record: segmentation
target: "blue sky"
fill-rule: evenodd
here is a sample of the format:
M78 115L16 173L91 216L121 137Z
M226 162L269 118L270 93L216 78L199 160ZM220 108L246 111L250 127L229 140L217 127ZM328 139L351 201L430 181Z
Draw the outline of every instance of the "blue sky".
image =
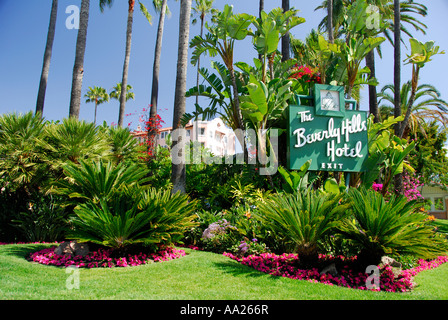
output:
M36 102L51 7L51 0L0 0L0 71L0 113L35 111ZM91 0L91 10L84 67L83 96L87 91L89 86L101 86L110 91L115 84L121 81L123 64L128 1L124 0L115 0L113 7L101 13L98 6L98 1ZM65 23L69 15L64 12L69 5L80 5L81 0L60 0L57 24L45 104L44 117L50 120L59 120L68 116L77 31L67 29ZM143 108L148 108L151 93L153 60L158 18L148 0L141 1L148 6L153 17L153 26L149 25L138 9L135 13L133 39L128 83L134 87L136 98L127 103L126 114L132 114L125 119L125 125L131 124L131 128L138 126L138 115L143 114ZM171 126L176 73L179 8L179 2L168 1L172 14L170 18L166 20L162 54L159 99L159 111L167 126ZM421 21L428 25L427 36L414 32L415 37L421 41L435 40L437 45L448 52L448 0L419 0L429 8L429 15ZM441 92L443 99L448 100L448 85L446 78L448 71L448 54L436 56L421 72L420 83L434 84ZM304 39L312 28L316 28L325 13L321 11L315 12L314 8L320 4L320 0L299 1L291 0L291 5L300 10L299 16L306 18L306 22L291 31L296 38ZM393 81L393 48L386 42L383 46L383 60L377 59L377 76L380 83L379 88ZM254 15L258 15L258 0L231 1L227 0L215 0L215 8L222 9L225 4L233 4L235 13L247 12ZM119 103L115 99L98 107L98 123L105 121L109 124L117 122ZM256 54L249 40L236 43L235 54L235 61L244 61L250 63ZM94 113L94 104L86 104L83 98L81 105L80 118L89 121L93 121ZM196 84L196 67L190 66L188 70L188 89ZM265 0L265 10L268 11L275 7L281 6L281 0ZM411 70L410 65L403 65L402 81L410 80ZM361 109L366 110L368 106L368 96L364 90L361 101ZM198 23L190 28L190 37L199 34L200 27ZM187 102L187 113L193 110L194 98L189 98ZM403 47L403 60L410 49ZM201 66L209 66L209 59L204 59Z

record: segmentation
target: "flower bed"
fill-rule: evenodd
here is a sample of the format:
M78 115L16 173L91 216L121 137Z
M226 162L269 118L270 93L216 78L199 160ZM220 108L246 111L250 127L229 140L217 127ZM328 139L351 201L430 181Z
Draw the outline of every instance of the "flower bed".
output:
M448 261L448 256L443 256L431 261L419 260L417 267L407 270L403 270L399 275L395 275L391 267L387 266L381 268L379 280L380 287L369 289L366 284L368 280L369 274L350 270L349 265L355 259L346 259L342 257L319 256L329 263L336 260L340 263L345 261L347 263L339 272L339 276L333 276L330 274L320 274L317 268L309 269L299 269L295 266L298 260L298 256L294 254L288 254L276 255L271 253L267 253L240 258L231 253L224 253L224 255L241 263L262 272L277 276L287 277L292 279L307 280L311 282L318 282L330 285L334 285L365 290L393 292L403 292L410 291L414 286L413 277L421 271L435 268Z
M120 267L136 266L152 262L169 261L183 256L186 254L184 250L169 247L161 249L157 252L148 254L140 252L139 254L129 254L123 257L117 258L113 258L112 255L113 250L109 249L102 249L92 252L85 256L58 255L54 253L56 247L52 247L30 254L30 260L42 264L63 267L75 266L81 268Z

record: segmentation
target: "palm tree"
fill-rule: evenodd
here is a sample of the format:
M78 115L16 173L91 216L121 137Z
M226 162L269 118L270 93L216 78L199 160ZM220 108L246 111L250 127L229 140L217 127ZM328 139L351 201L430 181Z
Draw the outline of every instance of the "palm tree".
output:
M128 75L130 60L131 49L132 39L132 33L133 19L135 4L135 0L128 0L128 12L127 27L126 36L125 57L123 67L122 80L121 84L123 89L119 98L120 103L118 123L118 126L122 127L125 115L125 110L127 98L127 87ZM106 5L110 7L113 5L113 0L100 0L100 9L102 13Z
M285 61L290 59L290 39L289 30L282 38L282 61ZM284 12L286 12L290 10L290 1L288 0L282 0L282 8Z
M84 59L86 47L87 33L89 17L90 0L82 0L81 5L79 27L76 46L75 61L73 71L72 84L70 104L69 111L69 116L72 118L79 119L81 98L81 92L82 88Z
M394 0L394 62L394 114L395 118L401 116L401 99L400 95L401 79L401 32L400 25L401 17L399 7L400 9L400 0ZM400 124L398 123L394 127L395 135L399 135L400 129ZM400 183L397 181L398 185Z
M109 97L110 97L105 88L94 86L96 87L89 87L89 90L85 96L86 100L86 103L92 103L92 101L95 105L94 120L94 124L96 124L97 114L97 106L101 104L109 101Z
M420 70L424 67L426 63L432 60L432 57L438 54L445 54L445 51L439 51L439 46L435 46L434 41L430 41L423 43L413 38L410 39L411 49L411 53L405 61L412 64L411 92L408 105L403 122L400 124L399 137L402 137L405 129L406 129L412 109L412 106L415 102L419 79Z
M159 78L160 68L160 64L162 49L162 41L163 37L164 27L165 18L167 10L167 0L158 1L153 1L156 11L160 12L159 22L158 26L156 42L154 58L152 88L150 108L150 119L155 119L157 115L158 101ZM148 141L154 142L153 143L148 143L148 148L155 148L156 144L154 143L156 137L157 133L152 126L148 130ZM147 150L151 154L155 154L153 150Z
M128 16L126 37L126 41L125 58L123 67L122 86L121 94L120 99L120 105L118 122L118 126L122 127L124 119L125 114L126 96L127 88L128 74L130 59L131 48L132 36L133 14L134 14L135 0L129 0Z
M45 97L48 78L51 58L52 54L52 50L55 34L55 30L56 26L58 5L58 0L53 0L52 5L50 17L50 22L48 30L46 47L44 55L42 72L40 82L37 101L36 106L36 114L38 113L43 114Z
M333 0L327 0L327 25L328 39L331 44L335 43L334 42L334 38L333 19Z
M179 23L179 33L178 56L177 69L176 84L173 117L173 130L177 129L181 127L181 117L185 114L186 104L186 97L185 97L187 77L188 57L189 40L190 20L192 0L181 0L181 5ZM186 192L185 169L185 162L181 161L178 165L173 162L172 167L172 175L171 180L173 184L173 192ZM182 145L185 145L185 141L182 141L182 137L173 137L173 150L179 143L181 146L179 155L181 159L184 157Z
M225 5L224 10L215 16L215 23L209 30L205 37L197 36L190 42L190 47L194 48L191 60L192 64L196 65L198 59L202 54L207 53L212 57L218 55L220 56L229 72L229 76L233 89L233 95L235 111L238 116L237 121L239 129L244 130L245 128L240 107L238 89L233 62L234 56L234 45L236 40L243 40L249 33L248 27L256 17L246 14L242 14L234 15L232 6ZM247 148L243 141L243 151L245 155L245 160L247 160Z
M119 100L121 96L121 89L122 85L121 83L117 83L117 84L109 94L110 98L114 99ZM128 84L127 86L126 93L126 101L130 100L131 99L135 100L135 96L134 92L130 91L134 88L132 86Z
M416 135L419 130L425 137L424 123L428 120L437 122L441 124L446 128L448 127L448 102L440 98L440 93L433 85L427 84L423 84L417 87L414 102L411 107L411 111L409 121L404 131L404 135L405 137L412 133L412 134ZM389 103L380 106L380 114L386 118L393 115L394 96L394 85L390 84L383 87L381 91L378 95L380 98L379 103L384 102L382 101ZM401 97L400 104L402 112L405 113L409 105L412 91L412 84L410 80L402 85L400 96Z
M425 17L427 14L427 8L422 4L407 0L399 2L400 22L400 26L401 32L411 37L413 37L404 24L405 23L414 27L416 31L420 31L425 34L426 25L410 14L415 14ZM323 19L319 25L320 29L326 28L330 38L332 32L329 31L330 22L334 27L333 32L336 38L341 35L341 29L343 18L346 13L346 7L355 2L354 0L326 0L316 9L322 9L329 10L330 2L333 2L333 18L331 22L328 19L329 14ZM375 32L382 32L393 46L394 42L389 32L394 30L394 3L390 0L373 0L369 2L375 5L379 8L384 27ZM379 121L377 93L376 85L369 85L369 112L374 115L375 121ZM376 79L375 64L375 55L373 50L366 55L366 65L370 71L369 79ZM380 53L380 47L377 52Z
M212 11L212 8L214 0L195 0L196 4L196 6L192 8L193 12L200 16L201 24L200 35L202 38L203 34L204 24L206 15ZM198 58L197 67L197 85L198 89L199 87L200 72L199 74L200 67L200 57ZM198 104L198 100L199 96L196 96L196 104ZM193 24L195 24L197 19L193 19Z

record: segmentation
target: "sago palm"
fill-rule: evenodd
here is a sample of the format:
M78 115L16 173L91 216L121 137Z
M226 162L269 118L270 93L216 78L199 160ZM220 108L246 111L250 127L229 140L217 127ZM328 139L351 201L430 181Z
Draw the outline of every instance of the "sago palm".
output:
M135 187L125 187L109 201L103 199L98 204L91 201L80 205L75 210L75 217L72 221L74 228L68 237L81 241L88 241L121 250L133 244L156 245L164 244L169 245L180 240L185 231L195 226L194 220L196 216L193 213L195 206L195 202L189 202L186 195L178 193L172 194L170 190L164 190L160 191L152 190L143 191Z
M298 192L291 194L275 194L267 198L266 202L258 204L258 210L257 217L276 234L294 243L301 263L306 266L312 266L317 263L318 255L318 243L327 235L333 232L340 222L341 217L343 217L348 207L344 204L338 204L342 196L308 189L303 192Z
M128 165L130 164L120 163L116 165L111 162L105 162L101 161L81 161L79 165L67 163L64 167L64 173L69 178L59 182L57 185L56 193L65 195L76 201L84 201L88 200L97 205L102 200L109 201L121 191L125 186L130 187L140 183L144 183L144 178L147 174L147 170L143 167L136 164Z
M435 233L427 220L427 215L418 212L419 204L414 200L408 201L406 197L392 195L388 201L379 193L373 190L364 190L350 189L348 195L351 202L351 215L346 218L339 228L341 233L359 247L358 261L362 265L377 265L383 255L396 253L401 254L412 254L417 257L427 259L434 258L447 252L447 241Z

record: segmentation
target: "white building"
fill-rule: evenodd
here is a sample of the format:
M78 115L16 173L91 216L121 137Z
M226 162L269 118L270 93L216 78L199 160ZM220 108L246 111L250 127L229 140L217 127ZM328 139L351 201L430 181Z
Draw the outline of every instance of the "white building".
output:
M190 121L185 127L187 139L189 141L198 141L206 148L210 150L213 154L217 156L234 155L236 152L236 136L232 129L228 128L220 118L215 118L214 120L208 121ZM163 147L167 147L167 138L172 132L172 127L168 127L166 128L160 129L157 138L157 144ZM132 133L140 142L144 142L146 138L147 132L137 128L137 130Z
M447 205L448 203L448 190L447 186L437 184L433 183L433 184L424 185L420 187L420 193L425 200L429 200L430 207L427 208L428 212L432 215L439 219L448 219Z

